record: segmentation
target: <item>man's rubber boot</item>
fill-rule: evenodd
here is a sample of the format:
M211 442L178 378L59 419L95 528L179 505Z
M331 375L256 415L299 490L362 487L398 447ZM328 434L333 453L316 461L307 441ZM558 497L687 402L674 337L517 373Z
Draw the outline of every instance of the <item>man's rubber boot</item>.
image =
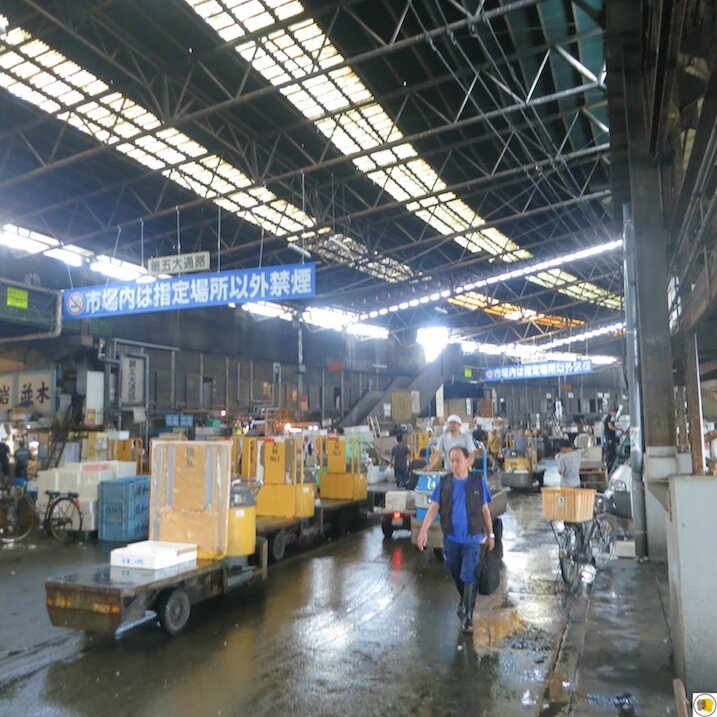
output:
M465 584L464 593L464 602L465 616L464 616L461 629L464 634L473 634L473 612L475 605L477 593L477 583L471 583L469 584Z
M465 614L464 591L464 585L463 581L459 578L454 578L454 581L460 596L460 600L458 605L457 612L458 615L461 619Z

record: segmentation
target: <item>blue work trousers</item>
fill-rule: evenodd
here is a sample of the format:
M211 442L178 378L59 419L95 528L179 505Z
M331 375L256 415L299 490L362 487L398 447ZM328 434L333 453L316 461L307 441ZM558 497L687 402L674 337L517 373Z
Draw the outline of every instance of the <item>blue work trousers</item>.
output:
M470 543L459 543L454 541L447 537L444 537L444 558L446 566L454 579L459 580L466 584L472 584L477 582L478 578L478 570L480 562L480 543L476 542Z

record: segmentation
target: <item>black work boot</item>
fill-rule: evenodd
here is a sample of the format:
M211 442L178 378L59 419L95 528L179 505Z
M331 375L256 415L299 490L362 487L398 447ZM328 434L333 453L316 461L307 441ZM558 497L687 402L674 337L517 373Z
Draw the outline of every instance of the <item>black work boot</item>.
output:
M464 585L463 581L459 578L454 578L454 581L460 596L460 600L457 608L457 612L458 616L462 618L465 614L464 593Z
M473 612L475 605L477 593L477 584L473 583L465 584L464 591L464 604L465 614L463 619L461 628L463 633L469 634L473 634Z

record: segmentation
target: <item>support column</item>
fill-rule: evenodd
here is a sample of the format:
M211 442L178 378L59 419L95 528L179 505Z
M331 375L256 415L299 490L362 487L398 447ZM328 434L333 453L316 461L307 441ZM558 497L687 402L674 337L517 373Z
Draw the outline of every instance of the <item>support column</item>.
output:
M667 559L666 508L668 503L667 478L678 473L675 438L674 389L673 385L671 341L668 318L666 236L659 199L662 195L657 164L650 158L645 107L643 103L645 78L642 73L639 26L640 12L633 12L634 33L627 38L623 47L623 72L634 239L639 357L642 379L642 406L644 453L644 478L649 491L646 495L646 519L649 554L653 559Z
M636 556L641 559L648 555L645 508L645 491L643 479L642 414L642 405L636 297L636 280L634 228L630 204L624 204L623 210L624 270L624 284L626 327L626 370L628 387L630 418L630 457L632 477L632 506L634 539Z
M692 475L703 475L705 467L703 413L702 408L697 337L694 333L686 336L685 359L685 378L687 394L687 406L689 429L689 440L692 459Z

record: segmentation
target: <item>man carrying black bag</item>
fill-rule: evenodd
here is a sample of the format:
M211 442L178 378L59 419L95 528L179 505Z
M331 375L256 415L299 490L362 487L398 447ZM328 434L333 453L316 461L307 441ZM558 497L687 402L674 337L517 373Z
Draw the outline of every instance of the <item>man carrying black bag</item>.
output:
M466 633L473 633L473 612L478 591L478 570L480 562L481 541L484 531L488 534L487 548L492 551L495 546L491 515L481 478L470 476L468 453L465 448L456 446L449 452L449 461L452 474L444 476L434 491L431 504L423 521L417 541L420 550L424 549L428 540L428 531L440 510L441 525L444 535L444 552L446 565L453 578L461 598L458 611L462 619L462 630Z

